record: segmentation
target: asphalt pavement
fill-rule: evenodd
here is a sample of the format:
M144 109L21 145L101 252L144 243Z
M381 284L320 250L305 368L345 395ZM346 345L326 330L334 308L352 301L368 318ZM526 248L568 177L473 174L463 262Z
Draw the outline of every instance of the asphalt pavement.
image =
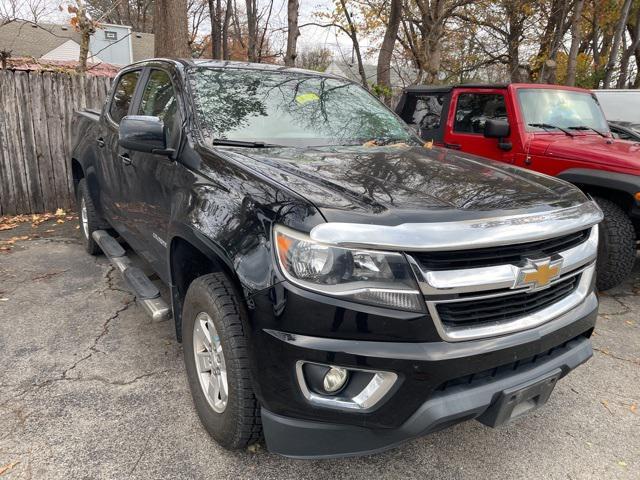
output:
M640 479L640 267L625 285L601 296L601 313L593 339L595 357L560 382L546 407L507 426L493 430L473 421L418 439L386 453L360 458L310 461L292 460L268 453L263 446L240 452L227 452L210 439L199 422L192 403L184 371L182 347L176 342L172 322L151 323L104 256L92 257L83 252L73 218L57 222L55 218L34 227L28 222L0 233L0 479L94 479L103 478L286 479L340 478L501 479L505 478L584 479Z

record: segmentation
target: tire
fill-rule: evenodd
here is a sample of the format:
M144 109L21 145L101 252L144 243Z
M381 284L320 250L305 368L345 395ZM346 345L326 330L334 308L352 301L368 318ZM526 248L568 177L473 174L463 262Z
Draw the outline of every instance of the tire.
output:
M203 425L210 435L223 447L232 450L245 448L261 438L262 428L258 402L254 394L250 375L247 342L244 332L242 319L246 317L246 312L235 288L223 273L212 273L198 278L192 282L188 289L185 299L182 320L182 333L185 363L189 384L196 410ZM196 352L201 352L201 357L209 358L208 363L211 373L218 369L226 371L227 393L226 404L222 410L222 387L218 388L219 394L206 396L205 385L211 385L212 374L201 372L207 368L196 364ZM202 329L214 334L212 344L218 338L222 353L221 362L213 360L201 341L206 336Z
M93 239L92 233L100 228L101 223L95 209L93 202L89 193L87 184L85 179L81 179L77 188L77 199L78 217L81 234L83 238L86 251L91 255L97 255L101 253L101 249Z
M604 218L599 227L599 241L597 265L597 274L596 285L599 290L608 290L622 283L630 274L634 266L636 255L636 236L634 227L631 221L624 211L616 204L610 201L596 196L594 199L604 213Z

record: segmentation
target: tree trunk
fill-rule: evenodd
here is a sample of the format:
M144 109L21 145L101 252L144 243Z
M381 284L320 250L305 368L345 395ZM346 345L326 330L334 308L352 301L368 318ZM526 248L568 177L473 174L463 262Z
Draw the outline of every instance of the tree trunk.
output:
M389 19L379 54L377 65L377 84L383 88L383 94L385 103L389 104L391 97L391 77L390 73L392 56L401 19L403 6L402 0L391 0Z
M299 0L288 0L287 8L288 18L287 44L285 58L285 65L292 67L295 66L297 54L297 40L300 34L298 26Z
M211 58L216 59L222 59L222 44L221 5L221 0L208 0L211 26Z
M224 21L222 31L222 58L225 60L229 60L229 30L230 22L233 10L232 0L227 0L226 5Z
M608 61L605 68L605 74L603 84L603 88L608 89L611 83L617 59L619 49L626 26L628 15L632 0L625 0L620 15L620 17L617 23Z
M352 41L353 46L353 50L356 56L358 67L359 74L361 78L361 82L364 88L368 90L369 88L363 61L361 53L356 29L351 16L347 8L345 0L340 0L341 5L348 25L348 29L349 35Z
M617 84L617 88L624 88L627 80L629 64L631 57L636 51L640 45L640 8L637 9L635 17L635 25L628 23L627 28L632 43L623 52L620 69L620 73Z
M567 71L567 75L565 85L574 86L576 78L577 58L581 41L581 18L584 0L577 0L575 4L571 22L571 44L568 58Z
M258 62L257 47L257 34L258 36L257 27L257 5L256 0L246 0L246 4L248 28L247 55L249 62Z
M156 0L154 11L154 30L155 38L154 55L157 57L180 58L188 58L191 56L188 45L188 31L187 8L186 0Z

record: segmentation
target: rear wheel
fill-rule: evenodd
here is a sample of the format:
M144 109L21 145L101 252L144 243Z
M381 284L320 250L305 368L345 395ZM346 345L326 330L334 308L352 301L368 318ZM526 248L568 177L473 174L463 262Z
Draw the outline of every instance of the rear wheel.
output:
M87 184L85 179L81 179L77 188L77 201L79 224L81 233L83 237L85 248L88 253L92 255L98 255L101 251L99 247L92 237L92 233L99 228L100 222L93 203L89 193Z
M192 282L186 295L183 313L183 341L185 362L190 388L196 409L202 423L212 437L226 449L241 449L260 439L262 430L258 402L254 395L249 372L248 350L242 322L245 313L235 288L224 274L213 273L198 278Z
M599 226L600 239L598 251L596 286L600 290L607 290L618 285L628 277L634 266L636 255L636 238L634 226L624 210L612 201L598 197L593 198L604 212L604 219Z

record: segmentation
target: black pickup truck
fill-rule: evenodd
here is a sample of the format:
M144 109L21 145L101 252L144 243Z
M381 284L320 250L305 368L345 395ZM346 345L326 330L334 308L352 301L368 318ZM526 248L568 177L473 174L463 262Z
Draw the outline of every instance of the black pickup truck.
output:
M78 111L72 128L75 133L71 162L86 249L92 255L102 250L122 273L141 304L156 320L172 316L178 340L183 342L186 370L196 409L206 429L225 448L242 448L264 436L268 450L292 457L330 457L378 452L441 428L472 418L494 427L544 404L558 379L592 356L590 340L598 308L593 283L601 210L580 191L563 181L459 152L425 146L399 118L359 86L339 77L272 65L160 59L129 65L118 74L102 112ZM123 241L139 254L171 289L170 308L153 284L127 257Z

